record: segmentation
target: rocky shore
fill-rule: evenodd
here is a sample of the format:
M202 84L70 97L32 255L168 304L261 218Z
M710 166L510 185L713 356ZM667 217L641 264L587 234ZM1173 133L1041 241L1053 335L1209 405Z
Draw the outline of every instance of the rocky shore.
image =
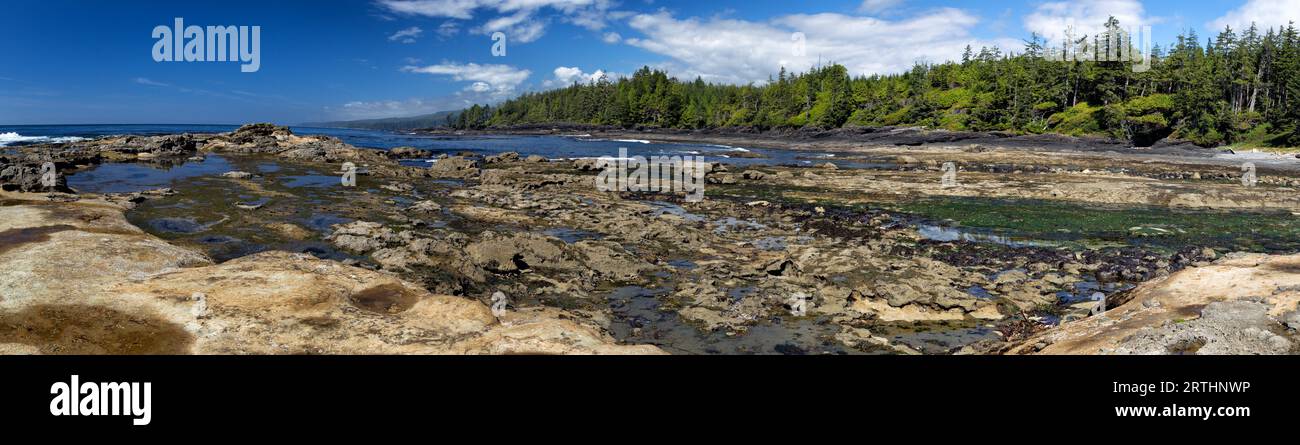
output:
M715 166L707 176L706 200L688 203L681 195L600 192L593 185L595 173L587 160L557 161L506 153L486 157L436 154L409 148L380 151L353 147L332 137L295 135L285 128L256 123L225 134L108 137L79 142L21 147L0 156L0 272L0 350L11 353L197 353L201 354L356 353L759 353L808 354L1023 353L1295 353L1295 313L1300 277L1291 215L1300 212L1300 178L1286 166L1261 168L1258 187L1241 186L1237 165L1191 147L1103 152L959 139L855 148L855 155L888 167L846 170L829 165ZM107 165L212 165L230 170L182 178L166 190L93 193L73 189L67 178ZM338 185L344 162L358 166L357 187ZM57 186L44 187L40 172L45 161L57 165ZM955 186L940 180L946 162L960 166ZM402 165L401 158L439 157L429 168ZM992 233L963 227L965 219L1004 230ZM790 149L824 150L816 141Z

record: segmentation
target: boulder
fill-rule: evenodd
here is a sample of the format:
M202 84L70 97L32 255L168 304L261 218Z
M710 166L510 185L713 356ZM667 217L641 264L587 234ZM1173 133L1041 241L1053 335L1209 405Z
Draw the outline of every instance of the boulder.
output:
M478 160L472 158L457 156L453 156L438 160L429 168L429 172L433 177L442 178L467 179L477 177L482 172Z

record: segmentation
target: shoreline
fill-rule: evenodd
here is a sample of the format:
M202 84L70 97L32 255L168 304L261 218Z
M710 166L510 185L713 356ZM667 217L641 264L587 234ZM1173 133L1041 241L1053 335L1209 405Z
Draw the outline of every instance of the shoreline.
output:
M7 309L93 315L82 308L47 308L50 276L14 274L24 268L95 270L99 266L58 266L69 261L110 262L101 254L69 255L87 235L129 236L114 242L144 258L201 258L184 265L141 265L142 280L111 281L72 280L71 299L95 307L110 303L101 288L130 289L131 298L105 306L115 314L160 313L171 324L153 323L177 342L155 345L165 352L195 349L212 353L255 353L381 351L389 353L542 352L899 354L1096 353L1089 344L1073 340L1109 326L1093 315L1096 292L1123 314L1141 314L1151 295L1179 295L1158 300L1184 318L1214 296L1199 283L1249 271L1285 287L1300 281L1287 255L1236 254L1240 251L1299 252L1288 216L1300 212L1300 176L1262 176L1259 187L1242 187L1231 165L1198 167L1140 159L990 147L920 146L863 148L862 154L896 161L888 168L841 169L826 165L721 167L708 172L705 201L688 203L680 196L597 191L586 163L511 155L447 156L428 167L400 166L401 155L428 156L408 150L387 152L355 147L328 136L297 136L286 128L260 124L221 134L113 137L70 143L18 147L20 156L0 155L5 188L36 186L33 160L51 156L75 176L91 168L166 167L217 160L209 170L170 181L168 189L108 194L6 195L0 210L25 224L4 233L16 246L1 254L4 286L35 299L9 300ZM1286 287L1263 313L1248 305L1251 326L1277 333L1268 346L1212 336L1213 351L1279 353L1276 344L1292 344L1292 335L1278 327L1300 294ZM509 313L529 314L541 331L504 333L483 313L498 291L509 296ZM295 327L265 331L288 349L239 349L248 334L211 329L214 321ZM1113 352L1148 351L1179 342L1173 331L1169 337L1111 338L1105 348ZM340 286L350 289L325 303L325 313L282 309L315 290ZM299 279L245 299L236 291L285 272ZM194 292L203 292L209 307L235 310L216 318L186 315ZM341 187L334 173L345 160L366 167L355 188ZM947 158L962 162L958 187L944 187L938 165ZM128 209L122 215L85 216L81 208L100 199ZM60 345L22 336L17 352L61 353ZM361 284L294 272L330 269L363 279ZM210 277L232 282L224 292L206 292L194 287ZM791 293L808 295L807 314L792 314ZM356 340L337 345L315 341L321 330ZM415 341L402 331L461 328ZM249 319L246 311L268 305L273 311ZM458 306L455 316L420 308ZM564 342L566 334L585 338L580 348ZM148 299L157 292L175 297L168 303ZM465 335L485 339L460 349ZM1194 326L1222 327L1212 316ZM94 316L75 318L91 330ZM937 223L939 237L921 230ZM1064 237L1066 244L1033 242ZM82 227L83 219L110 226Z
M423 129L409 130L413 134L439 136L480 136L501 135L570 137L581 135L602 139L633 139L672 143L700 143L734 147L750 147L807 152L843 152L865 155L930 157L938 149L982 152L989 151L1019 152L1038 163L1051 163L1056 156L1076 157L1086 160L1117 160L1135 163L1151 161L1188 166L1225 167L1251 161L1270 162L1269 168L1300 173L1300 154L1278 153L1265 150L1246 152L1263 154L1264 159L1237 158L1227 147L1208 148L1177 141L1161 141L1151 147L1134 147L1124 142L1108 138L1088 136L1080 137L1056 134L1017 135L995 132L954 132L943 130L925 130L914 127L855 128L826 131L794 131L757 133L725 129L705 130L632 130L590 125L531 126L477 130Z

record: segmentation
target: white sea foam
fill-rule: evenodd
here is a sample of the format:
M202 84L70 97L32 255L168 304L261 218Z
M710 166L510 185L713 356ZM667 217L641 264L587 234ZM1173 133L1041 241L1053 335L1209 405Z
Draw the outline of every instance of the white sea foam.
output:
M24 136L14 132L8 132L4 133L0 133L0 146L6 146L17 143L60 143L81 141L87 139L85 138L72 136L62 137L34 136Z
M746 152L751 151L745 148L731 146L727 145L714 144L710 144L706 146L708 146L727 149L731 151Z

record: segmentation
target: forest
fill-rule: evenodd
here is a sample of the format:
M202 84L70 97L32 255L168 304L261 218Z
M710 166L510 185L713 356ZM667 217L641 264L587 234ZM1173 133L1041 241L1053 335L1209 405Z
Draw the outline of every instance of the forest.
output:
M1110 38L1125 31L1113 17L1096 36L1081 36L1075 43L1094 44L1096 59L1065 61L1046 56L1058 48L1034 34L1017 53L996 48L966 49L960 61L916 65L909 71L895 74L854 76L842 65L832 63L795 74L782 69L763 85L729 85L674 79L663 71L642 67L629 78L597 80L548 91L527 93L494 106L477 104L448 119L449 126L464 129L484 129L530 124L573 123L624 127L693 129L726 128L765 130L849 127L912 126L959 131L999 131L1020 134L1051 133L1116 137L1143 147L1169 137L1205 146L1232 144L1261 147L1300 147L1300 39L1294 24L1279 29L1227 29L1204 41L1192 30L1179 35L1171 46L1153 45L1149 52L1151 69L1136 73L1131 62L1103 61L1107 42L1124 41Z

